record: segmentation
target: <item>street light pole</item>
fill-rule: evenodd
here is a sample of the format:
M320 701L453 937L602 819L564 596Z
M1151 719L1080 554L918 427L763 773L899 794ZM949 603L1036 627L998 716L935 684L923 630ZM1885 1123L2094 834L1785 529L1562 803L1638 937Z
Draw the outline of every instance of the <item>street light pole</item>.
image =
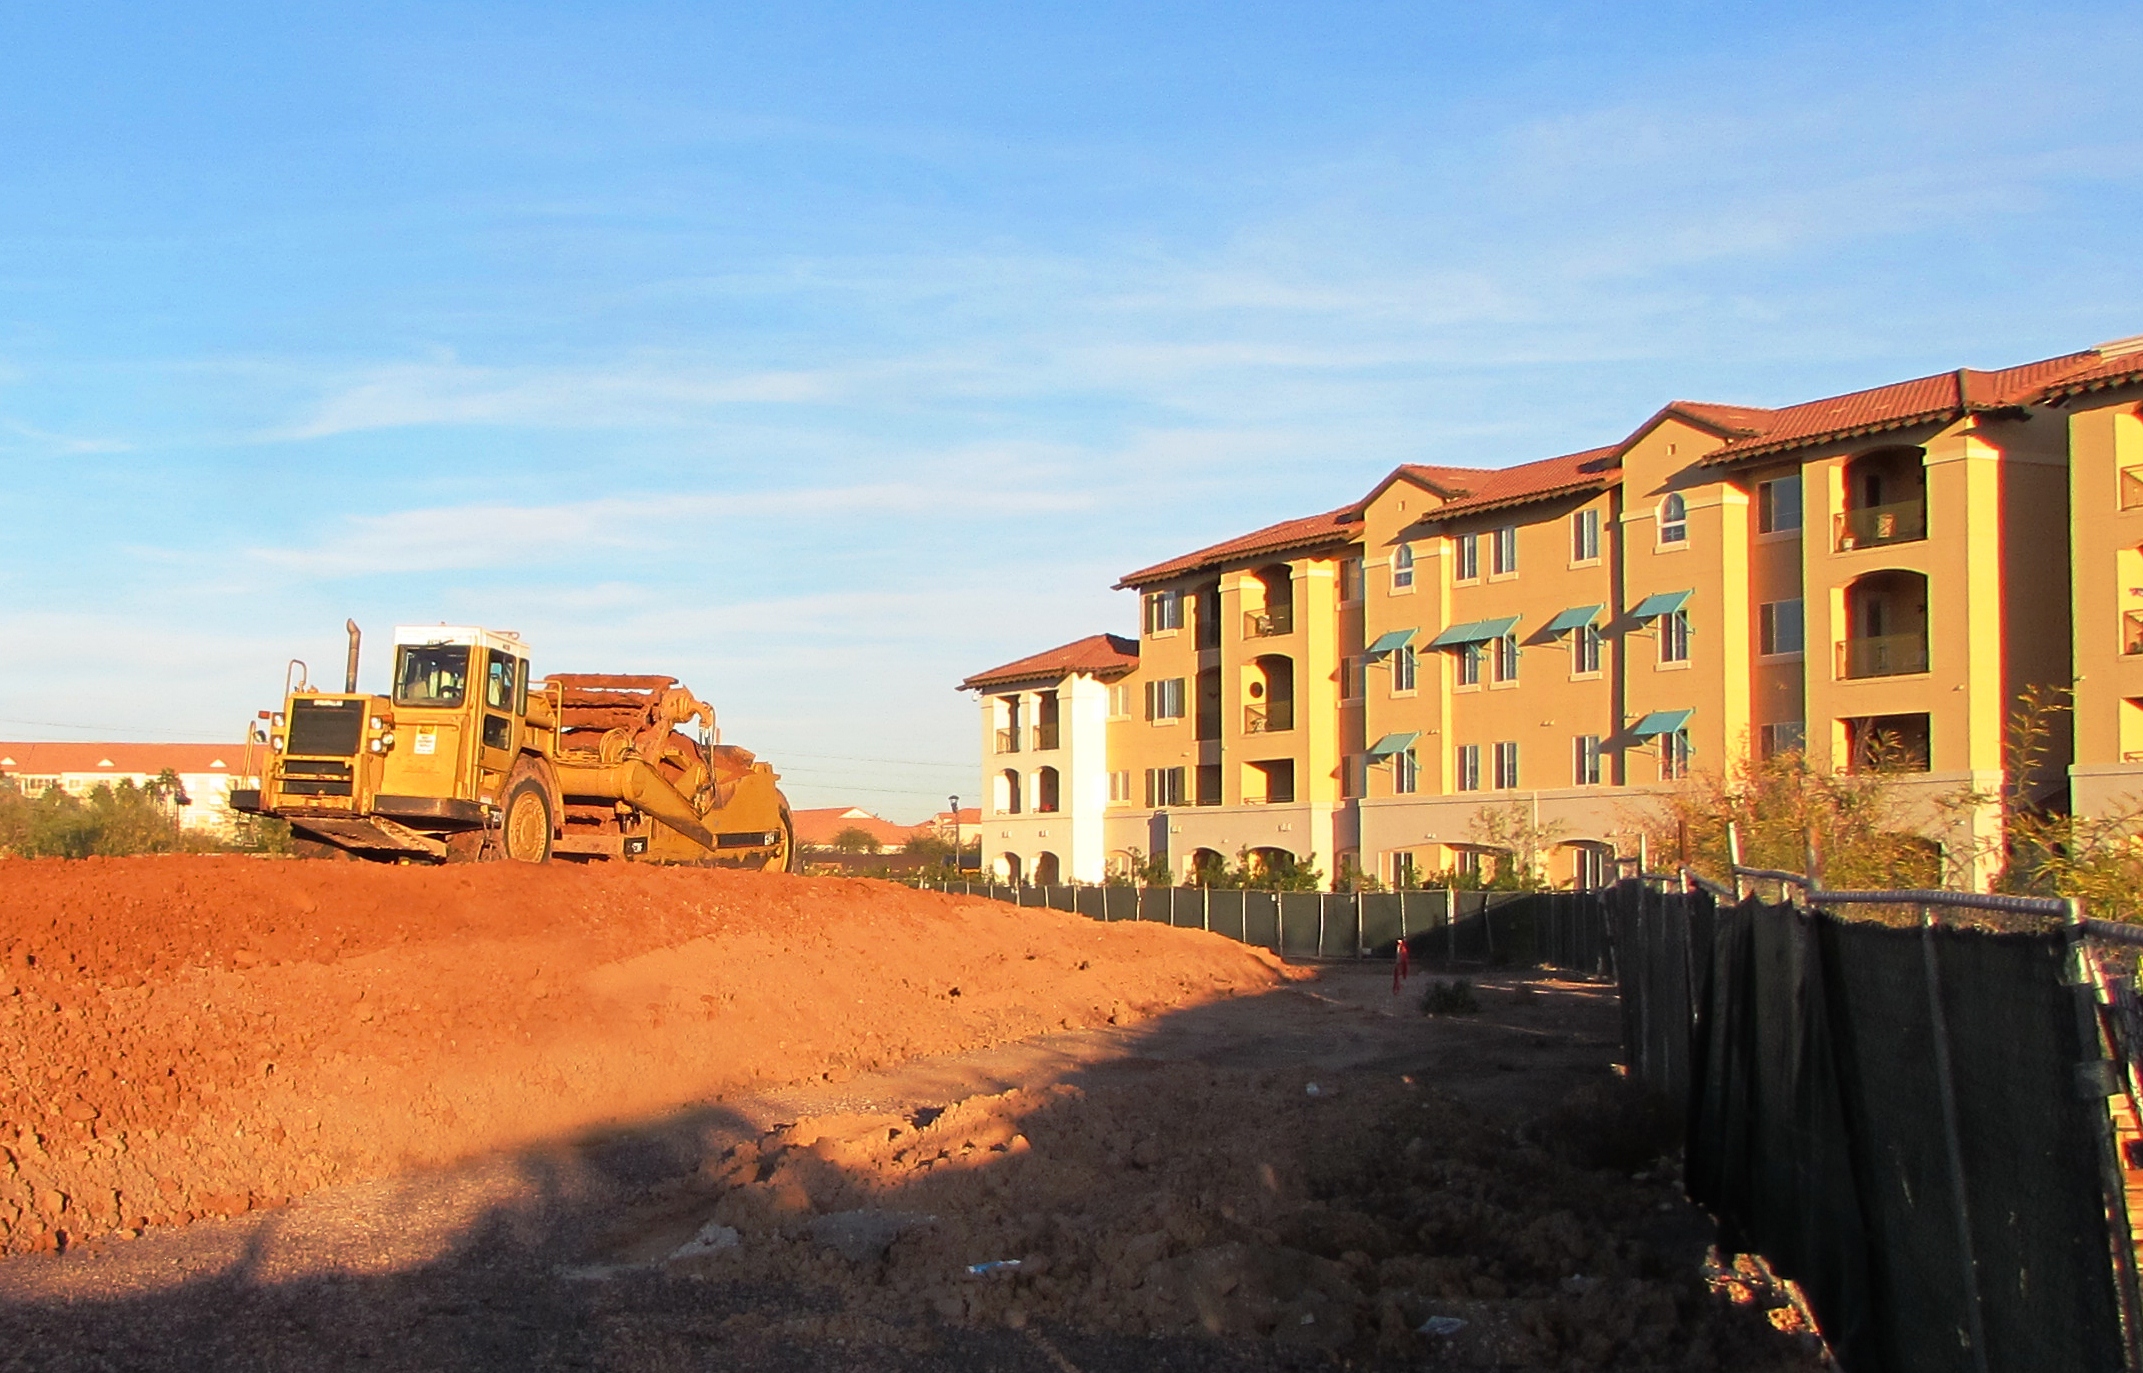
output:
M949 796L951 837L953 851L952 862L956 873L962 872L962 850L959 815L959 797L955 794Z

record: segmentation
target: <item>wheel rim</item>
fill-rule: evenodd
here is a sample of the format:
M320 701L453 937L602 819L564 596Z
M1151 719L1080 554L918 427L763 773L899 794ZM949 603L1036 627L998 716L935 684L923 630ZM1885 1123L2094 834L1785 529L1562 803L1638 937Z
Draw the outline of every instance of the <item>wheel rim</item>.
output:
M530 790L514 798L508 813L505 838L508 856L519 861L540 861L544 852L548 826L544 805L540 796Z
M773 872L787 872L790 866L790 856L793 845L793 829L785 813L780 831L781 837L779 845L769 857L764 869Z

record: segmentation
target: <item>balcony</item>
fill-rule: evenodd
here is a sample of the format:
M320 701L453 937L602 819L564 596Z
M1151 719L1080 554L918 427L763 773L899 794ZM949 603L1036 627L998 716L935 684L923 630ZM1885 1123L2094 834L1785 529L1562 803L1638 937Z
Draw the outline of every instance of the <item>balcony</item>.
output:
M1245 734L1264 734L1291 731L1294 725L1292 702L1287 700L1245 706L1244 729Z
M1288 605L1277 605L1262 611L1246 612L1244 618L1244 638L1251 639L1285 636L1293 631L1292 607Z
M2119 508L2124 511L2143 507L2143 466L2132 466L2121 469L2119 476Z
M1842 679L1859 679L1921 673L1929 671L1929 656L1926 638L1918 633L1851 638L1837 644L1838 676Z
M998 728L995 733L995 752L1001 754L1021 752L1020 731L1016 728Z
M1033 745L1035 751L1050 751L1060 747L1060 723L1052 722L1035 727Z
M1836 547L1839 552L1926 539L1926 513L1924 501L1913 501L1867 506L1849 510L1835 517Z

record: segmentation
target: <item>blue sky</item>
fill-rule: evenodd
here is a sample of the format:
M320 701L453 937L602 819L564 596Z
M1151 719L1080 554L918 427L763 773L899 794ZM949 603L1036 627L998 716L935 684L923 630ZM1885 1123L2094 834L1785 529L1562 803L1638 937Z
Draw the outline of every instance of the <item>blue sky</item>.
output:
M336 679L341 623L477 621L527 634L543 668L671 671L718 704L728 735L776 761L798 805L856 802L908 820L978 786L968 672L1135 619L1119 573L1271 521L1340 505L1401 460L1498 466L1615 440L1670 397L1779 404L1961 365L1999 366L2143 331L2143 101L2136 6L1130 5L612 5L0 6L0 737L229 739L297 654Z

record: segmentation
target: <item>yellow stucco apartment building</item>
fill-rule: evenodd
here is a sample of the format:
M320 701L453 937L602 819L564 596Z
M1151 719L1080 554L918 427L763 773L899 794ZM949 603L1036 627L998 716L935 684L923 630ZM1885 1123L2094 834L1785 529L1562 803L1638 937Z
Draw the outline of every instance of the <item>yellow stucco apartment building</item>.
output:
M2020 779L2033 800L2102 815L2143 794L2143 336L2004 370L1959 370L1775 409L1676 401L1612 445L1498 470L1402 465L1359 499L1127 573L1117 585L1139 594L1139 638L1096 635L968 678L982 705L984 859L1006 879L1092 882L1140 857L1164 856L1179 881L1246 850L1395 880L1482 861L1476 815L1515 802L1560 834L1546 876L1563 886L1609 881L1646 791L1742 755L1800 749L1819 767L1853 769L1877 746L1902 756L1912 797L1997 789L2008 713L2027 686L2074 691L2073 738L2065 722L2038 775ZM1992 807L1961 820L1927 805L1928 836L1962 854L1986 851L1998 818Z

